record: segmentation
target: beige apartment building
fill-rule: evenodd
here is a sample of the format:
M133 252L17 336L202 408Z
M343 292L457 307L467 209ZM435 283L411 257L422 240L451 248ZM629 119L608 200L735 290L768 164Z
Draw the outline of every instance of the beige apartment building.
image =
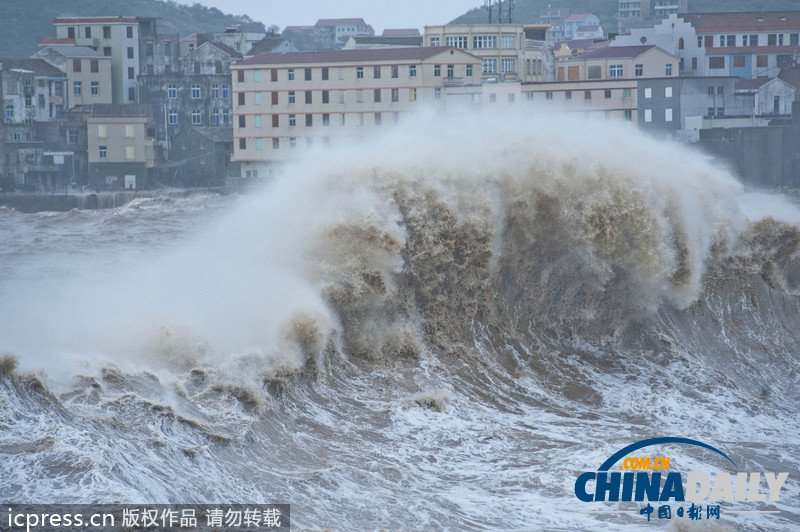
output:
M111 57L104 56L100 53L85 46L53 45L43 47L33 57L43 59L67 74L67 96L68 108L73 108L79 105L84 105L112 103Z
M102 104L92 106L90 115L86 118L87 128L87 145L90 182L99 190L108 189L135 189L147 186L148 176L148 169L154 167L155 157L155 139L150 136L153 125L152 111L148 105L124 104Z
M577 113L587 117L600 117L624 120L636 125L638 121L637 113L638 105L638 81L634 79L619 79L621 80L587 81L569 81L522 84L521 102L542 109L556 109L562 112Z
M400 121L404 115L424 102L443 105L447 87L463 85L481 85L481 60L469 53L449 47L311 51L288 53L264 53L231 66L233 80L234 160L241 162L243 177L259 176L266 164L289 160L296 154L295 148L319 144L329 145L343 139L367 137L377 129Z
M552 46L545 42L545 34L550 25L494 24L454 24L438 26L426 26L422 46L449 46L469 52L482 60L481 72L484 79L494 79L525 82L552 80L553 64Z
M117 103L135 103L137 99L137 89L136 80L140 70L139 55L139 20L133 17L62 17L54 20L57 40L63 44L70 42L75 45L89 47L103 55L111 58L112 92L112 102Z
M567 59L561 60L556 63L556 81L605 80L636 78L652 78L675 77L679 76L679 58L653 45L645 46L607 46L590 49L583 53Z

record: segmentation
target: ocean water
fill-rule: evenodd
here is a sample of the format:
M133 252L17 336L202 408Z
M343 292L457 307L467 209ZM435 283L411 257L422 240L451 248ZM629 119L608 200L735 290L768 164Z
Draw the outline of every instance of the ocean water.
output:
M645 527L710 530L797 530L800 526L798 467L800 452L800 229L800 211L786 198L747 191L720 164L677 145L656 142L621 123L581 121L554 116L447 118L434 114L417 117L375 139L334 151L314 151L251 195L142 199L115 210L25 214L0 208L0 500L15 503L290 503L294 528L343 530L639 530ZM778 503L723 502L720 521L651 520L639 515L640 503L581 503L574 495L575 479L629 443L665 435L699 440L726 452L742 471L790 472ZM669 445L653 452L670 457L676 471L729 472L719 456L692 446ZM593 509L628 513L583 513Z

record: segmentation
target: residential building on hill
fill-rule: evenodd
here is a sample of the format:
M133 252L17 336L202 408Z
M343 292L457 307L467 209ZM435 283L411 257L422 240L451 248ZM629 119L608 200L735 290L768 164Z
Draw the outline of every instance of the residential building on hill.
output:
M56 45L40 46L40 50L32 57L43 59L66 74L67 78L66 103L66 109L81 105L89 105L98 103L112 103L112 91L111 58L84 46Z
M262 54L232 66L234 98L234 161L240 162L243 177L264 175L265 165L288 160L295 156L299 148L314 145L331 145L343 140L367 137L377 129L391 125L423 103L443 105L446 88L459 85L480 85L481 59L467 52L450 47L320 51L279 54Z
M565 19L564 24L564 40L570 40L578 38L576 35L580 27L589 26L600 27L600 22L599 18L592 14L572 14ZM602 30L600 30L600 35L602 38Z
M590 49L585 52L557 61L556 81L598 80L607 79L672 77L678 77L678 58L653 45L644 46L614 47L608 46Z
M315 28L326 29L330 32L332 40L332 47L337 48L341 48L351 36L375 36L374 29L361 18L343 18L341 19L320 19L315 23Z

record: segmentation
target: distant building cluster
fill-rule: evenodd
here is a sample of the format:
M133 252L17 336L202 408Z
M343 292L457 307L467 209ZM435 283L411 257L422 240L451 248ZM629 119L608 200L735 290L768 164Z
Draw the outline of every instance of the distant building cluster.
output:
M550 7L529 24L454 24L386 30L379 35L362 19L322 19L312 26L288 26L280 34L243 32L237 28L185 36L159 30L158 19L132 16L61 17L54 20L55 37L44 39L31 58L0 58L0 91L3 119L0 129L0 189L44 192L78 186L107 190L171 186L217 185L227 180L266 177L277 166L302 156L304 147L331 146L361 138L399 122L423 104L446 113L466 113L478 108L558 109L563 112L620 120L665 139L687 142L726 138L719 130L774 127L789 120L800 84L800 11L686 14L686 0L619 0L618 23L623 32L606 36L599 18L591 14L570 14L566 8Z

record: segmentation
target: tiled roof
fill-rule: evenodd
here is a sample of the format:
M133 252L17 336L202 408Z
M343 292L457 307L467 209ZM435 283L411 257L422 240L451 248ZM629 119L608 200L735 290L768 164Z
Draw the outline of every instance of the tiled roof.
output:
M150 114L149 106L138 104L93 104L91 110L91 118L147 118Z
M778 12L753 12L731 13L710 13L684 14L678 15L692 25L698 33L704 33L750 31L757 32L761 31L796 30L800 27L800 11L780 11Z
M592 14L573 14L571 15L564 20L566 21L582 21L589 17Z
M797 89L798 93L800 93L800 66L794 66L781 69L778 78L793 86Z
M655 48L655 45L646 45L642 46L621 46L617 47L607 46L588 50L588 51L577 56L580 59L618 58L635 58Z
M66 75L62 71L43 60L38 58L0 58L0 64L3 70L8 70L15 69L32 71L35 75L51 77L65 77Z
M284 28L283 32L302 32L311 30L315 27L311 26L288 26Z
M223 43L212 41L206 43L215 47L229 55L235 58L242 58L242 53L238 52L229 46Z
M65 17L57 18L52 22L55 24L85 24L108 23L129 23L138 24L138 19L134 17Z
M353 38L357 44L363 44L367 45L374 44L392 45L401 46L421 46L424 38L420 35L418 36L354 36L350 38Z
M253 46L253 47L248 53L253 56L257 55L261 53L266 53L271 52L283 43L285 42L285 39L281 37L266 37Z
M406 29L385 29L382 33L382 37L409 37L422 36L417 28L408 28Z
M331 26L354 25L360 25L367 26L363 18L343 18L341 19L320 19L316 22L315 26L319 27L322 26Z
M61 38L47 38L49 39L44 39L40 41L39 46L60 45L74 45L76 41L75 39Z
M735 88L737 90L757 90L771 81L771 78L765 77L758 77L751 79L740 79L736 81Z
M54 45L44 47L53 50L66 57L88 57L92 58L99 57L105 57L102 53L85 46Z
M586 48L595 41L592 39L574 39L569 41L560 41L556 42L554 46L555 50L561 49L565 47L569 49L574 50L582 48Z
M413 60L423 60L448 50L456 50L450 47L410 47L408 48L386 48L343 50L327 50L280 53L264 53L241 62L236 65L253 65L320 63L329 62L358 62Z

